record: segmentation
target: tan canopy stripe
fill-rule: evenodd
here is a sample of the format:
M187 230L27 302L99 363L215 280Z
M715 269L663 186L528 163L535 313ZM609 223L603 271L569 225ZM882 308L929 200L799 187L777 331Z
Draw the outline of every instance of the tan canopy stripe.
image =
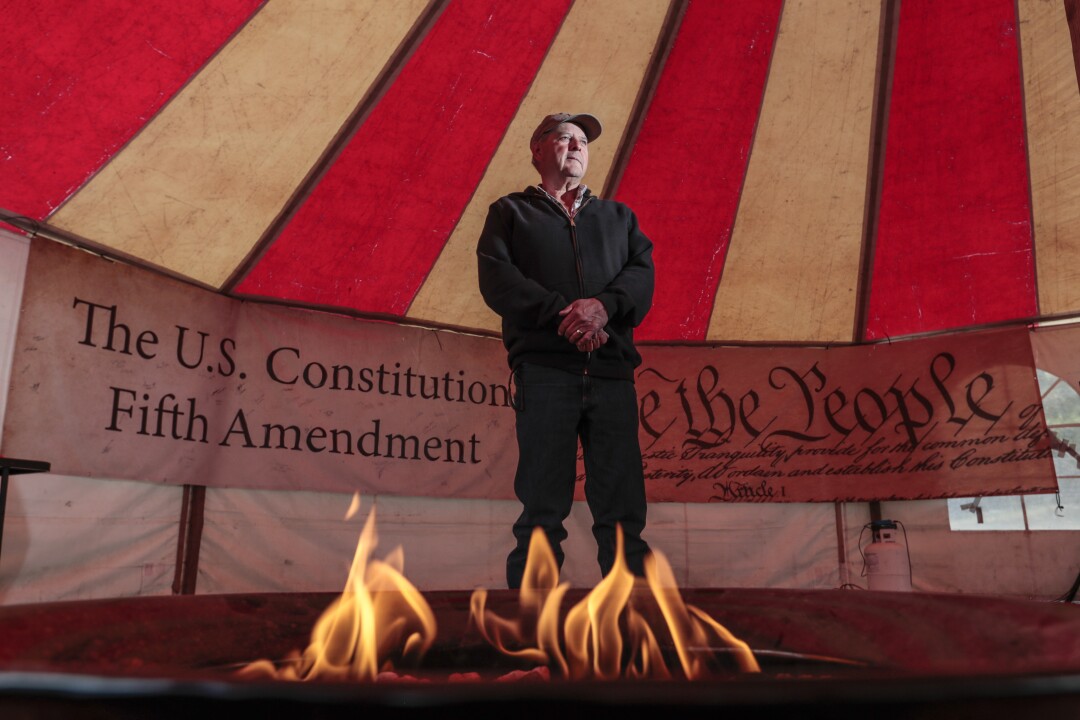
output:
M259 239L359 102L426 6L429 0L314 0L303 2L269 2L253 19L124 150L53 216L57 226L212 286L220 286Z
M1080 310L1080 154L1080 97L1069 29L1063 4L1033 0L1020 0L1019 9L1033 216L1039 309L1042 315L1070 313Z
M544 115L555 112L589 112L598 116L604 124L604 134L590 150L590 164L585 182L599 193L626 126L669 5L651 0L576 0L543 65L461 219L408 312L408 317L467 327L499 330L499 319L485 306L477 288L475 248L489 205L500 196L536 183L537 177L529 158L528 140L537 123Z
M761 114L734 229L707 336L710 340L739 340L848 341L852 339L865 202L880 15L880 5L859 0L789 0L785 4Z

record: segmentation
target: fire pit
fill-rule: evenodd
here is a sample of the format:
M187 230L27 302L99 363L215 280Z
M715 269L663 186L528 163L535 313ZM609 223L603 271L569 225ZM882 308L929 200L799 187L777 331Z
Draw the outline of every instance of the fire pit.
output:
M727 589L683 591L685 599L718 619L752 648L762 667L760 675L721 674L708 680L565 682L497 679L527 667L490 649L469 619L469 592L424 593L439 623L438 639L419 667L398 669L413 680L374 683L245 681L235 670L258 658L279 659L307 645L314 622L337 595L330 593L159 597L0 607L0 717L191 717L192 713L231 712L240 708L321 718L392 711L395 717L450 712L489 716L538 716L577 710L590 713L639 707L689 714L793 709L805 716L845 717L885 709L926 717L965 715L993 719L1061 710L1073 717L1080 708L1080 611L1074 606L966 596L874 592ZM489 607L511 613L518 594L502 591L489 593ZM566 603L580 601L585 591L570 590Z

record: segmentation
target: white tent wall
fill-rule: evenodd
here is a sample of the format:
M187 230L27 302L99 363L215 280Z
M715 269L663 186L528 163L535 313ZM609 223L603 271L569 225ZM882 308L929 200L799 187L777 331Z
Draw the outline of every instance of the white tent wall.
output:
M0 230L0 381L0 418L4 417L10 383L11 368L29 250L29 241L23 238Z
M341 587L365 517L375 507L379 544L374 556L382 557L398 544L404 549L406 575L422 590L501 587L510 526L518 510L514 502L381 496L364 498L358 517L343 520L351 498L341 494L210 489L206 493L196 593L334 591ZM160 595L172 593L183 489L145 483L39 474L11 478L0 558L0 604L140 595ZM645 538L669 559L681 587L753 587L832 588L848 585L866 587L860 546L869 543L867 504L652 504ZM916 590L990 594L1049 599L1062 595L1075 576L1080 540L1079 532L951 532L946 500L882 504L882 516L903 521L911 549L914 583ZM0 231L0 412L4 412L29 245L25 239ZM564 579L581 588L598 580L588 509L579 502L569 518Z
M173 580L181 490L142 483L39 474L15 476L10 483L0 566L0 604L8 604L107 597L168 594Z
M399 545L403 550L406 576L421 589L466 589L479 586L494 587L501 585L505 541L496 536L506 533L514 517L512 503L384 496L361 498L361 510L349 520L343 519L352 499L346 494L207 489L197 589L201 593L273 591L333 591L342 588L363 526L374 508L378 544L372 556L381 559Z
M7 604L117 596L158 595L170 592L176 557L177 523L180 513L181 489L144 483L37 474L10 477L0 552L0 604ZM0 231L0 418L6 410L6 401L29 246L28 240Z
M1065 594L1075 580L1080 569L1080 532L1012 530L1008 531L954 532L950 530L947 502L942 500L881 503L882 517L901 522L906 533L912 572L912 582L914 590L956 593L987 594L1025 598L1055 599Z
M342 586L362 525L374 507L379 544L373 557L382 557L397 545L403 549L407 577L422 590L442 590L503 587L504 563L512 541L510 528L519 510L515 502L381 496L363 499L360 513L349 521L343 519L351 497L336 494L208 489L206 498L205 519L199 563L198 592L215 593L270 591L332 590ZM838 556L834 506L829 504L719 505L658 503L650 505L645 538L671 562L681 587L784 587L827 588L839 586ZM592 587L600 578L588 507L576 502L567 523L566 560L561 578L578 587Z

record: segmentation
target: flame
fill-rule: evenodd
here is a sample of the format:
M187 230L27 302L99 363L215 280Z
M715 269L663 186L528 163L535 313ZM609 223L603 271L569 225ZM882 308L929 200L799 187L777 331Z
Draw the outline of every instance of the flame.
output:
M709 677L712 654L702 653L717 640L731 648L738 667L744 672L761 672L750 647L702 610L684 603L678 590L670 564L661 553L654 551L645 559L645 581L635 579L624 560L622 528L618 528L616 562L606 577L566 614L562 627L563 644L559 642L559 609L569 584L558 584L558 567L545 536L538 527L532 535L519 601L521 610L518 619L505 619L486 609L487 590L477 589L471 597L471 617L485 639L502 653L552 667L567 678L609 680L620 678L668 679L673 675L664 660L661 645L648 621L636 607L657 606L674 644L684 677L693 680Z
M562 599L569 587L568 583L558 584L558 566L546 537L537 527L532 535L519 597L521 612L517 619L506 619L486 610L487 591L481 588L474 591L470 600L470 614L485 640L508 656L519 658L539 664L557 664L565 676L569 671L560 648L558 633L558 614Z
M538 527L533 533L518 601L520 609L516 618L503 618L487 608L487 590L477 589L470 598L470 616L485 639L504 654L532 663L537 667L523 674L511 673L505 679L546 678L556 673L570 680L670 679L672 675L656 633L667 627L683 675L690 681L708 677L714 665L716 641L729 647L741 671L761 672L750 648L702 610L684 603L667 559L655 550L644 560L645 579L635 578L625 562L622 530L618 527L616 560L609 574L560 620L560 609L570 584L559 582L559 568L544 533ZM267 659L253 662L240 671L241 676L296 680L319 679L377 681L394 669L394 660L419 660L435 642L436 617L422 595L404 576L402 549L396 548L382 562L371 557L377 543L374 509L362 529L344 591L324 612L313 628L310 645L280 669ZM359 498L355 496L346 519L358 512ZM663 619L650 624L647 615Z
M277 671L269 661L256 661L240 671L247 676L271 675L279 679L310 680L314 679L375 681L381 672L392 670L394 657L407 660L419 659L433 644L436 632L435 617L428 603L403 574L403 552L399 546L382 561L370 559L377 542L374 508L362 529L344 591L324 612L313 628L310 644L294 664ZM355 496L348 518L356 512L357 500Z
M684 603L678 590L670 564L662 554L654 551L645 559L645 572L648 583L668 625L681 665L688 679L695 679L706 676L708 671L701 657L693 654L692 648L711 647L712 636L731 647L737 664L743 672L760 672L760 667L749 645L736 637L725 627L699 608Z

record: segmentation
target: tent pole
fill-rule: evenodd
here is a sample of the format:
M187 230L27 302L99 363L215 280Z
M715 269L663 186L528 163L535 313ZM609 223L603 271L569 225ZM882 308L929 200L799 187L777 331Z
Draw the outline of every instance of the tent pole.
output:
M178 537L176 566L172 590L175 595L195 595L200 549L204 518L205 494L206 486L184 484Z
M848 571L846 543L846 523L844 515L844 502L834 502L835 518L835 526L837 537L839 584L841 588L847 588L850 583L850 579Z
M1080 88L1080 0L1064 0L1064 5L1072 43L1072 47L1078 82L1078 88Z

